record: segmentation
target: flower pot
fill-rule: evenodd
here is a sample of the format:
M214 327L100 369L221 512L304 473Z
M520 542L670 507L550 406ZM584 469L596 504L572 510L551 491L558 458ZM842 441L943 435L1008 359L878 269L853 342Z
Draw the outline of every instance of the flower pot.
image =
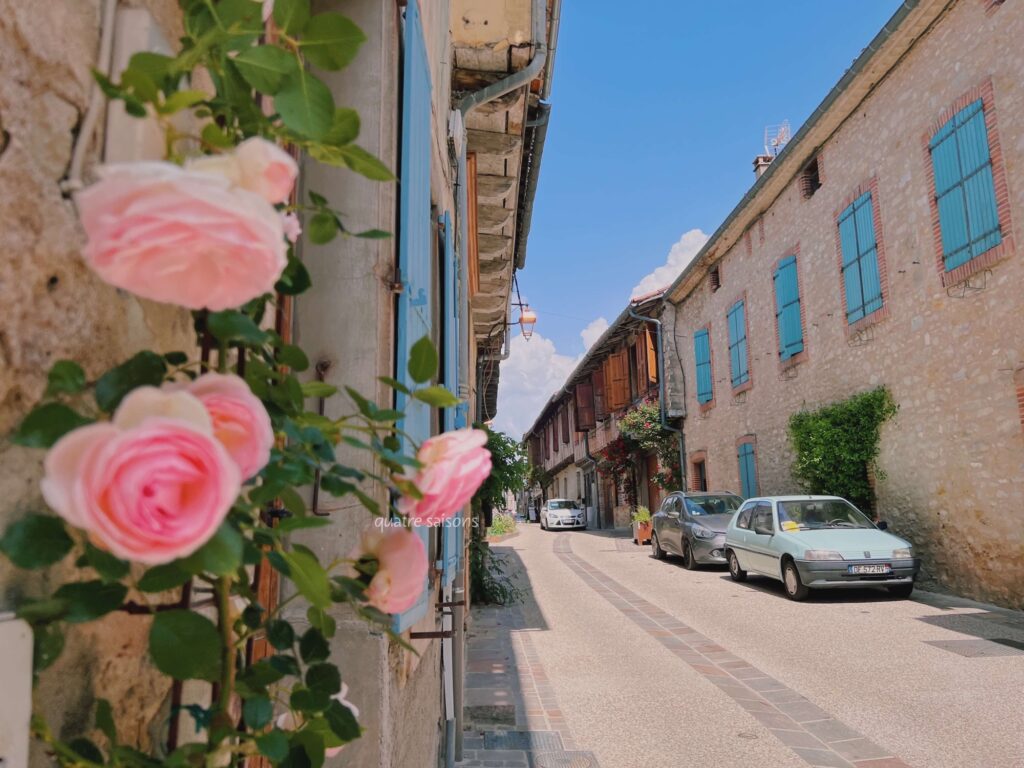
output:
M635 544L641 545L650 543L652 530L652 524L650 521L646 522L636 522L635 520L632 524L633 532L633 540Z

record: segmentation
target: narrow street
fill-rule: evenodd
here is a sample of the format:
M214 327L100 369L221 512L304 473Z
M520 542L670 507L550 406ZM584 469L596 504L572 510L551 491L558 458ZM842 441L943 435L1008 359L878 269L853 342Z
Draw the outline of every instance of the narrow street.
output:
M1019 768L1024 765L1024 615L919 591L913 600L895 600L880 592L833 592L797 604L786 599L780 585L753 577L745 584L733 583L724 569L684 570L676 558L660 563L629 539L605 532L543 532L535 525L520 524L517 535L494 545L525 590L524 602L507 608L475 608L469 635L464 766L536 766L540 768L602 768L720 766L743 768L798 768L809 765L848 768Z

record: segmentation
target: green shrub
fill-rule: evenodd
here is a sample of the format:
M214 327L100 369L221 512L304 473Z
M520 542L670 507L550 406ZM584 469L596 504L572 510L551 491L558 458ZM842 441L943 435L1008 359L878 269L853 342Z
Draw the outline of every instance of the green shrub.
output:
M648 508L644 506L638 506L631 516L632 521L638 523L647 523L652 521L652 514Z
M499 536L511 533L516 530L516 523L514 515L507 513L495 513L492 520L492 524L488 529L488 536Z

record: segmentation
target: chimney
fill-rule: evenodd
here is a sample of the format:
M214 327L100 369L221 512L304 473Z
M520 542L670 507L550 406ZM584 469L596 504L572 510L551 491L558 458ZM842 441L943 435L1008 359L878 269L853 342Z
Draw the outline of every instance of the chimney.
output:
M753 165L755 176L755 178L760 178L765 171L774 159L772 155L764 154L755 157L753 161Z

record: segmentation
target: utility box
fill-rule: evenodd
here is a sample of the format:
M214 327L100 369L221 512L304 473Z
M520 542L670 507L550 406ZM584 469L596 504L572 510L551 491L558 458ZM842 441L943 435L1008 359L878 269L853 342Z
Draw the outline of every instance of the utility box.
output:
M32 683L33 637L32 630L26 622L10 617L6 619L0 616L0 682L3 692L0 696L0 768L26 768L28 764L29 734L32 705Z

